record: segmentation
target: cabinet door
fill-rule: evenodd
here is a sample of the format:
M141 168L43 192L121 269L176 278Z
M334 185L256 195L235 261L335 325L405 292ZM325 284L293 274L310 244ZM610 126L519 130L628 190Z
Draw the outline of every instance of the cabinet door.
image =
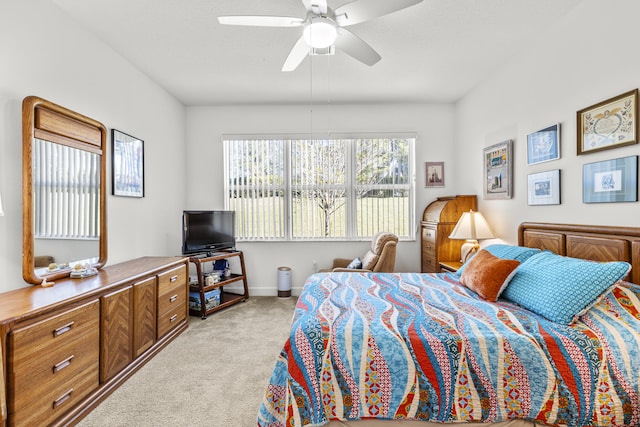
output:
M101 336L100 379L103 383L108 380L129 364L132 360L132 287L130 286L123 289L104 295L101 299Z
M440 224L438 228L437 251L438 261L460 261L461 255L461 247L465 240L461 240L449 239L448 237L453 231L455 227L454 223Z
M134 324L133 325L134 331L133 342L134 358L140 355L154 344L156 333L156 278L154 277L137 283L133 285Z

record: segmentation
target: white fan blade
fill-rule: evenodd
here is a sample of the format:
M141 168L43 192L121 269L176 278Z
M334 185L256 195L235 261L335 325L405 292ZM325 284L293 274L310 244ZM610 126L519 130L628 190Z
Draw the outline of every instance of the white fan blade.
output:
M340 26L347 26L352 25L366 21L388 14L395 12L414 5L421 2L422 0L356 0L339 7L334 10L336 21Z
M300 37L290 52L282 68L282 72L287 72L295 70L302 61L309 55L310 49L303 37Z
M302 2L307 10L307 11L311 12L315 14L324 16L327 14L328 8L327 4L327 0L302 0Z
M257 26L270 27L299 27L304 23L304 19L294 17L272 16L222 16L217 18L220 24L231 25Z
M335 46L354 58L367 65L371 66L378 62L382 57L369 45L357 36L348 30L339 27L337 28L338 34L338 38L336 39Z

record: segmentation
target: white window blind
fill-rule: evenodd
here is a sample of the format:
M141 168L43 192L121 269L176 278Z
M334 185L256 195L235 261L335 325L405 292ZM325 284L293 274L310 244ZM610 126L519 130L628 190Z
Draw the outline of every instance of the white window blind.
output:
M415 136L369 137L340 137L320 139L290 138L253 138L228 136L224 138L226 208L236 210L236 239L241 240L367 239L379 231L392 231L402 238L413 238L414 187L413 170L413 156Z
M227 209L236 210L236 239L241 240L258 240L281 239L286 238L285 227L285 194L286 190L285 161L286 157L285 146L285 141L270 139L239 139L224 142L225 170L225 192L228 196L226 203Z
M93 153L46 141L35 139L33 153L33 196L34 212L41 213L34 218L34 238L85 239L97 239L99 232L99 183L100 177L99 156Z

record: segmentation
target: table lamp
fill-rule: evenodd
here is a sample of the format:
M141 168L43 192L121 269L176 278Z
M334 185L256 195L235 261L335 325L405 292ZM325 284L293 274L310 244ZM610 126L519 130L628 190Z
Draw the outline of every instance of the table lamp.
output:
M481 213L471 210L468 212L464 212L458 221L455 227L449 236L450 239L462 240L463 239L467 241L461 246L461 262L464 263L474 254L479 250L480 246L477 240L486 239L491 239L496 237L488 223Z

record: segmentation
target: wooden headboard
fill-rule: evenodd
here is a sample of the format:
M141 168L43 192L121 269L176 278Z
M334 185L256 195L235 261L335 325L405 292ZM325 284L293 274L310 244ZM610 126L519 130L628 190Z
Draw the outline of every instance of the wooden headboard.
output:
M631 264L632 270L627 280L640 285L640 228L628 227L541 223L525 222L520 225L518 231L518 242L519 246L533 247L551 251L558 254L576 258L600 261L625 261Z

